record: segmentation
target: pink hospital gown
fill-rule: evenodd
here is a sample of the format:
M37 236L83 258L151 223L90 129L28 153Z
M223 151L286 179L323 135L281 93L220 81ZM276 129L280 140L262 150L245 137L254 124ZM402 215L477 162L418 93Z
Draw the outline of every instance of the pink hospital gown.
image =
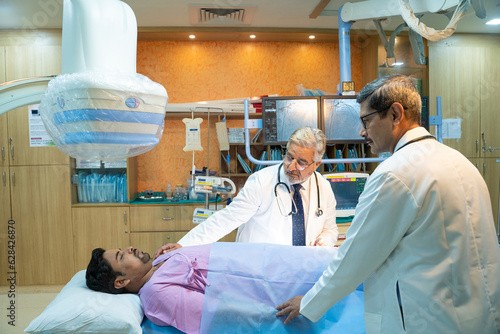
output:
M210 284L206 281L211 244L198 246L185 247L162 255L153 262L153 266L160 263L164 262L153 274L150 280L143 286L139 292L145 315L155 324L161 326L172 326L186 333L199 333L202 313L205 287Z

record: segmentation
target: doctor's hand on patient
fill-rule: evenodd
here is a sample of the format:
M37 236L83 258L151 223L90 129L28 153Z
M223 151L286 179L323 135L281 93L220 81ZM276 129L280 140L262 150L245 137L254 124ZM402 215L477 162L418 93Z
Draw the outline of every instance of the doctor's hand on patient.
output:
M288 314L288 316L285 320L284 323L285 325L289 323L293 318L299 315L300 315L300 304L303 297L304 296L295 296L284 303L280 305L279 305L275 308L280 311L275 315L278 317L283 316Z
M174 243L168 243L159 248L155 253L154 258L155 259L159 256L171 251L178 249L182 247L180 244Z

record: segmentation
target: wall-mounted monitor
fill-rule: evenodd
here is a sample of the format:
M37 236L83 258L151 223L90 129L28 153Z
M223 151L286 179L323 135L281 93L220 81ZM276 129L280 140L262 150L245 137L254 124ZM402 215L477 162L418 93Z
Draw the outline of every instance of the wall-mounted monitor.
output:
M323 175L329 182L333 191L337 203L336 207L337 217L349 217L354 216L356 207L358 203L359 197L363 191L368 178L370 174L353 172L351 173L332 173Z
M320 128L320 97L315 97L306 96L302 97L266 97L262 98L263 141L266 145L283 145L287 143L290 136L298 127L309 126L315 128Z
M365 141L359 134L362 126L360 119L360 104L356 102L356 96L321 96L321 105L323 124L323 130L326 136L327 142L346 143L361 143Z

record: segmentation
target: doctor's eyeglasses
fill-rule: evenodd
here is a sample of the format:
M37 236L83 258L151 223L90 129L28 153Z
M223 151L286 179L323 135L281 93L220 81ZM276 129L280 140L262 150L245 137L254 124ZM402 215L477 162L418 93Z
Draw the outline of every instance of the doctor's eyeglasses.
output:
M284 163L287 165L291 165L292 162L295 161L297 170L302 171L309 167L310 166L316 162L314 161L309 164L307 164L307 162L296 160L298 159L293 158L287 154L286 154L284 159Z
M377 110L373 112L366 115L360 117L360 119L362 123L364 129L367 129L367 124L365 122L365 118L375 114L378 113L388 110L388 107L387 109Z
M360 117L360 119L362 123L364 129L366 130L367 128L366 120L365 119L370 116L375 114L389 110L392 107L390 107L383 109L374 111L374 112L368 114ZM407 107L402 106L404 110L407 110Z

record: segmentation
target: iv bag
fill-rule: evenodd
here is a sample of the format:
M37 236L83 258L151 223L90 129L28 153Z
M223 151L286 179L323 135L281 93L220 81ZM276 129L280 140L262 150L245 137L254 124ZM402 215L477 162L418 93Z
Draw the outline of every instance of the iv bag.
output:
M186 145L183 149L183 151L202 151L203 149L201 145L200 130L200 125L204 120L201 118L196 118L194 119L184 118L183 121L186 125Z

